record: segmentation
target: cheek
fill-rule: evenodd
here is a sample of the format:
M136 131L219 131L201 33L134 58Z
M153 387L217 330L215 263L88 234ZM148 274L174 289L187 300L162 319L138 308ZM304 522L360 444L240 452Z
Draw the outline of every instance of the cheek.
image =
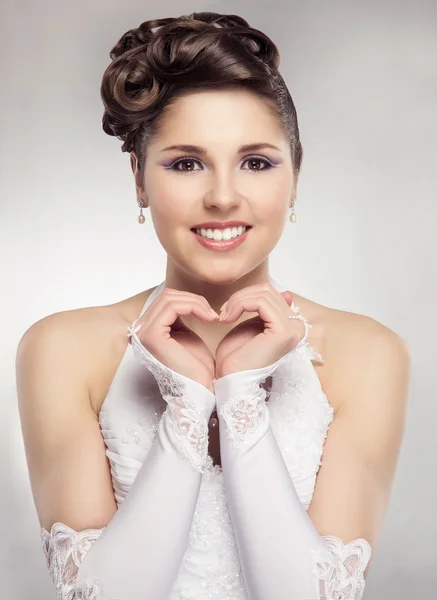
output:
M151 210L154 214L157 225L161 225L161 221L173 225L177 225L185 222L189 223L192 217L197 211L191 206L195 197L192 188L183 182L179 183L177 177L167 173L156 174L150 178L148 186L151 202Z
M164 193L166 191L161 190L158 196L154 197L153 205L153 209L155 213L157 219L161 220L164 219L167 221L172 219L177 211L178 205L177 199L171 194Z
M154 196L150 208L153 223L156 234L161 244L170 256L174 255L178 248L187 243L186 235L191 234L188 224L192 221L195 210L191 209L191 221L190 220L190 211L188 201L184 201L184 197L178 192L161 188L158 194Z
M156 228L172 229L182 223L187 222L187 202L185 202L183 196L175 190L160 189L158 194L154 195L150 206L150 210L153 215L154 221Z
M280 224L286 217L290 201L292 190L292 178L288 172L280 170L262 176L260 175L258 180L253 182L250 192L248 196L251 200L254 214L258 223L268 222Z
M269 190L269 192L259 198L256 204L252 204L252 212L255 224L276 228L280 228L283 226L283 222L286 218L289 204L289 200L288 196L284 194L283 190L278 190L276 194Z

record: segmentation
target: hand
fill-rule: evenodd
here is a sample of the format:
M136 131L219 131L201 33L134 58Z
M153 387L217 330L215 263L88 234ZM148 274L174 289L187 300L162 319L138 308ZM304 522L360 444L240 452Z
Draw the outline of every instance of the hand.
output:
M272 364L295 347L303 337L305 332L303 323L298 319L289 319L293 294L288 290L280 293L269 283L263 283L244 288L234 293L224 305L226 311L221 323L228 323L235 322L244 311L251 312L258 312L258 315L235 326L221 341L216 349L216 379L234 372L259 368Z
M140 341L160 362L176 372L197 381L213 392L213 386L212 382L215 374L215 361L208 347L198 335L184 325L179 316L193 314L205 322L213 322L217 317L207 301L203 296L184 291L175 290L171 288L165 288L160 295L149 305L144 313L135 325L135 330Z

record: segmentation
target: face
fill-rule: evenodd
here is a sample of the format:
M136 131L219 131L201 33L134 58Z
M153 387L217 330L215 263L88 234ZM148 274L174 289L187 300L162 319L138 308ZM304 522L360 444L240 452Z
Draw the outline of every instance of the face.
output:
M167 280L169 272L183 280L200 280L207 284L229 284L253 273L261 274L260 280L265 280L269 255L281 237L296 187L288 141L276 120L262 100L246 91L224 90L193 93L177 99L167 110L162 119L159 133L149 142L144 170L139 181L133 154L137 194L150 209L151 217L158 237L168 256ZM210 221L225 221L240 220L251 226L242 243L224 252L202 245L197 234L192 231L193 226ZM176 145L191 145L198 149L166 149ZM239 148L250 144L271 145L250 149Z

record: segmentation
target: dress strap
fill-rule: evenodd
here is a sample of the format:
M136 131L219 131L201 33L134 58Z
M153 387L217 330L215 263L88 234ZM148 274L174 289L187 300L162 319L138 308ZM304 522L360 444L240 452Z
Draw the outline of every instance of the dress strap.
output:
M308 334L309 330L312 326L303 315L299 314L299 306L294 305L294 301L290 308L296 314L288 316L290 318L294 318L302 320L305 326L305 334L300 343L301 345L305 342L307 346L310 353L310 360L314 360L322 364L325 363L320 353L316 352L306 341Z
M289 319L298 319L302 321L304 323L305 327L305 332L303 337L300 341L299 344L303 345L306 341L310 327L313 327L308 322L303 316L299 314L294 314L296 315L289 315Z
M310 346L306 340L308 336L309 330L312 326L303 315L299 314L300 307L296 306L293 299L290 309L294 314L289 316L289 318L295 318L300 320L304 323L305 327L305 333L302 339L300 340L299 345L306 345L308 349L309 353L309 357L311 361L316 361L322 364L325 363L320 353L314 351L314 349ZM270 283L280 292L289 289L274 279L270 275Z
M145 311L148 307L163 290L165 286L165 280L159 284L151 293L147 299L137 319L137 320L143 315Z
M137 333L141 327L143 323L137 325L138 320L140 319L148 307L160 293L161 293L165 286L165 280L159 284L149 295L144 305L143 306L139 315L132 323L129 327L127 331L127 336L131 337L133 332Z

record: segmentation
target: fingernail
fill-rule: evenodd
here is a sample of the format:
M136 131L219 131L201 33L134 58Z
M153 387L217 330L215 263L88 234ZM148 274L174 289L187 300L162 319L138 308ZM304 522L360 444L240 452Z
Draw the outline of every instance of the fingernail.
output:
M213 317L214 315L214 318L219 318L219 315L212 309L211 308L210 312Z

